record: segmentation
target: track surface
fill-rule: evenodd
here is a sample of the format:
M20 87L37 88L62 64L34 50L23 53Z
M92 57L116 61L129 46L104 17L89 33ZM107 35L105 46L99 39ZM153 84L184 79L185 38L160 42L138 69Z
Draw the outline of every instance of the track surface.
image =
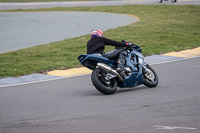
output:
M47 44L56 41L60 41L66 39L80 36L89 34L92 29L98 28L104 30L112 29L117 27L131 24L137 21L137 19L131 16L123 15L122 14L93 12L0 12L0 41L1 39L0 48L0 53L26 48L43 44ZM111 23L110 19L111 20L116 23Z
M0 88L0 133L21 133L25 132L32 133L48 133L53 132L60 133L67 132L86 133L95 132L100 133L105 132L124 133L169 133L200 133L200 81L199 83L200 75L200 57L196 58L174 62L155 65L152 66L158 74L160 81L159 85L155 88L148 88L144 86L139 86L135 88L131 88L119 89L116 94L107 96L101 94L94 88L90 80L90 75L45 82L34 84L23 85L11 87Z
M168 1L163 1L163 3L158 3L157 0L120 0L114 1L110 0L106 1L108 0L104 1L77 1L59 2L34 2L16 3L0 3L0 10L13 9L33 9L44 8L61 7L79 7L84 6L82 7L99 6L103 6L126 5L148 5L152 4L157 5L163 4L176 5L200 5L200 0L177 0L177 2L176 3L172 3L170 0Z

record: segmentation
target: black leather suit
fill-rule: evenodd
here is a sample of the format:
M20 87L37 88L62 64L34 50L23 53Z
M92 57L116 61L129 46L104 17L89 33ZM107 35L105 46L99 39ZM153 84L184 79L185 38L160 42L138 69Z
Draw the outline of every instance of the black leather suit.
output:
M125 51L122 49L115 49L111 51L107 52L104 53L105 45L110 45L120 47L125 47L127 46L125 42L114 41L110 39L108 39L104 37L92 37L87 43L87 54L99 53L104 57L108 58L109 59L114 59L118 58L118 67L122 68L123 67L124 67L126 51Z

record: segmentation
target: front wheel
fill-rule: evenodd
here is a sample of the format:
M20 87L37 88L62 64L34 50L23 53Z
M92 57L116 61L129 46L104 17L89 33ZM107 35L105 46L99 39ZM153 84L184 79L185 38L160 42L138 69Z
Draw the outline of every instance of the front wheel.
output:
M158 3L162 3L163 0L157 0Z
M91 78L92 82L96 89L102 93L107 95L112 94L114 94L117 90L117 83L116 78L108 79L107 80L106 76L108 73L103 70L99 69L95 69L92 73Z
M159 80L157 75L155 71L148 65L147 66L143 68L143 72L144 82L143 84L148 87L156 87L158 84Z

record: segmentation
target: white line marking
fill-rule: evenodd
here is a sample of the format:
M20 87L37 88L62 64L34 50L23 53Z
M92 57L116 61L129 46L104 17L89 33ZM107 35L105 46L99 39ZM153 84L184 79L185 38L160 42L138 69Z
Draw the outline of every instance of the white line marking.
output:
M186 127L180 127L166 126L159 126L155 125L154 127L158 129L171 130L179 129L190 130L196 130L196 128Z
M0 88L9 87L23 85L31 84L35 83L39 83L49 81L58 80L68 78L70 78L82 76L88 75L90 74L82 74L84 75L80 75L68 77L63 77L52 79L43 80L30 82L24 83L15 84L11 85L0 86ZM197 57L193 57L180 59L168 61L156 63L149 64L152 65L156 65L161 64L174 62L179 61L190 59L197 58L199 58L200 56L195 56Z
M186 60L195 58L199 58L200 56L194 56L196 57L191 57L179 59L172 60L166 61L156 63L152 63L149 65L156 65L160 64L169 63L173 62Z
M61 77L50 79L43 80L30 82L24 83L14 84L10 85L0 86L0 88L10 87L24 85L31 84L44 82L51 81L64 79L76 77L90 75L88 74L82 74L84 75L79 75L67 77Z

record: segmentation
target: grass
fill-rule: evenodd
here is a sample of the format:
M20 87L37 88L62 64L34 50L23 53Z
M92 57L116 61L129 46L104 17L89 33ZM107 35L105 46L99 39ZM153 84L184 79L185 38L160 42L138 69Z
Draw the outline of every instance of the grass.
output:
M120 40L124 39L139 45L142 47L144 55L148 55L165 53L171 51L180 51L180 50L198 47L200 46L200 16L200 7L192 5L178 5L180 6L172 5L128 5L124 6L115 6L93 7L60 8L43 9L27 10L26 11L92 11L105 12L122 13L135 15L139 17L140 21L136 23L127 26L123 26L118 28L105 31L104 34L107 38L109 38L120 41ZM63 69L80 66L80 64L76 58L81 54L86 53L86 42L90 39L89 35L85 35L80 37L74 38L39 46L2 54L0 54L0 78L14 76L16 76L38 72L44 72L49 70L58 69ZM114 48L112 47L107 47L106 52ZM26 10L12 10L15 11L24 11Z

